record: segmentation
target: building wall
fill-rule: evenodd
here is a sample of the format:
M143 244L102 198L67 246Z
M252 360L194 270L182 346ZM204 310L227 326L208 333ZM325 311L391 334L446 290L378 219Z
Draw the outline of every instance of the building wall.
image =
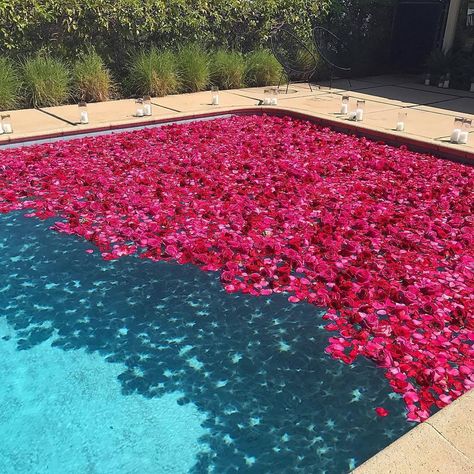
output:
M448 15L445 31L443 42L443 51L447 51L451 49L454 43L456 35L458 23L459 16L461 8L462 0L451 0Z

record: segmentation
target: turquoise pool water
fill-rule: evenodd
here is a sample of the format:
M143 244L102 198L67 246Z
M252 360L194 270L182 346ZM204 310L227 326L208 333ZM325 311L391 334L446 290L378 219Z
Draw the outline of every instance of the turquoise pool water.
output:
M321 318L325 311L306 304L289 304L285 296L258 298L224 292L217 273L205 273L193 267L125 258L110 263L84 251L92 246L86 242L50 231L51 223L24 218L22 213L0 215L0 420L0 473L128 473L346 473L411 428L404 418L404 403L390 391L381 370L365 359L348 366L329 358L324 351L330 333L324 330ZM387 418L377 417L373 409L381 405L391 412Z

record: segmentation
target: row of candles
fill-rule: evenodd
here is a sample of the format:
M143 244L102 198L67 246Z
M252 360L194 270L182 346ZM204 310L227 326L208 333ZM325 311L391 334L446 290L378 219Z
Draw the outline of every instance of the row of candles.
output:
M445 74L447 75L441 75L438 82L438 88L449 88L450 86L451 77L450 73ZM431 74L427 73L424 80L424 84L428 86L431 85ZM470 91L474 93L474 76L471 78Z
M152 116L152 105L150 96L145 96L144 98L140 98L135 100L136 106L135 118L136 117ZM78 106L79 108L79 118L80 124L89 124L89 116L87 108L87 102L79 102Z
M450 139L451 143L462 144L467 144L469 139L469 132L472 127L472 120L461 117L456 117L454 121L454 127ZM350 96L342 96L342 100L340 114L348 116L349 120L359 121L363 121L365 105L365 100L358 99L355 111L349 112L349 108ZM136 117L152 116L151 96L146 96L136 100ZM279 91L277 87L265 89L262 105L278 105L278 97ZM10 115L0 115L0 134L8 134L13 132ZM89 119L86 102L80 102L78 105L80 114L79 115L81 124L89 124ZM398 114L398 120L395 129L397 131L404 131L407 117L407 112L402 110ZM211 90L211 105L219 105L219 90L217 86L213 86Z
M472 120L461 117L456 117L454 121L454 128L451 135L450 140L452 143L461 144L467 144L469 140L469 132L472 127ZM350 96L343 96L340 113L342 115L348 115L349 120L362 121L364 116L365 100L357 100L356 110L349 113L349 106ZM398 112L398 119L395 128L396 131L404 131L408 114L404 109Z

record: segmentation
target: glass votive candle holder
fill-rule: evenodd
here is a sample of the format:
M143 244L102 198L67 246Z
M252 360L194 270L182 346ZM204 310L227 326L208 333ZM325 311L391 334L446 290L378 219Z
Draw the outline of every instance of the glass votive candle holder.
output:
M458 143L461 144L467 144L469 140L469 133L472 127L472 120L470 119L464 119L462 124L461 133L460 132Z
M273 87L271 90L271 105L275 105L274 106L278 105L278 97L279 91L277 87Z
M459 143L459 141L463 125L464 119L463 117L455 117L453 130L450 137L450 141L453 143Z
M211 105L217 106L218 104L219 106L219 90L218 86L212 86L211 89Z
M406 126L407 112L405 111L400 111L398 114L398 118L396 126L396 131L404 131Z
M273 93L271 88L268 88L264 89L264 94L263 101L262 105L271 105L271 101L273 96Z
M142 117L144 116L143 99L141 98L137 99L135 100L136 108L135 116L138 117Z
M341 107L341 111L339 112L343 115L347 115L349 110L349 100L350 100L349 96L342 96Z
M11 121L11 118L9 114L1 115L0 130L2 130L2 133L8 134L13 133L13 129Z
M79 114L79 118L80 124L88 124L89 122L88 112L87 107L87 103L83 101L82 101L78 103Z
M355 117L356 121L362 121L364 116L365 104L365 100L357 100L356 115Z
M145 96L143 99L143 107L144 115L147 116L151 116L152 114L152 110L151 97L149 96Z
M450 77L451 77L450 73L447 73L444 78L443 87L444 88L449 88L450 84Z

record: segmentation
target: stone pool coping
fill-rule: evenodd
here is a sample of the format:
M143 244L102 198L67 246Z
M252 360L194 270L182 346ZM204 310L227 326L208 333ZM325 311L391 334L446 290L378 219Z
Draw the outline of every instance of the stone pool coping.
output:
M448 134L451 130L454 116L460 115L474 119L474 93L423 86L411 77L399 76L378 76L353 80L353 90L345 90L343 81L336 81L332 90L323 84L316 85L314 92L306 85L291 85L291 94L279 96L279 106L266 107L258 105L263 96L264 88L250 88L220 92L220 106L210 106L210 92L177 95L153 99L154 116L145 118L134 118L135 103L131 99L88 104L90 123L82 126L76 123L79 114L76 105L10 111L15 133L0 136L0 146L61 137L72 138L78 135L154 125L234 114L259 114L286 115L311 120L344 132L365 136L397 146L405 145L412 149L467 163L474 164L474 132L470 131L470 142L467 146L450 144ZM420 474L437 472L445 474L474 472L474 429L469 420L474 419L474 391L471 391L415 428L355 470L357 474L413 473ZM351 95L351 109L356 99L367 100L364 122L351 122L337 113L342 95ZM400 110L408 110L407 132L395 132L393 128Z
M469 474L474 472L474 390L471 390L407 433L354 470L354 474L426 474L430 473L453 474Z

